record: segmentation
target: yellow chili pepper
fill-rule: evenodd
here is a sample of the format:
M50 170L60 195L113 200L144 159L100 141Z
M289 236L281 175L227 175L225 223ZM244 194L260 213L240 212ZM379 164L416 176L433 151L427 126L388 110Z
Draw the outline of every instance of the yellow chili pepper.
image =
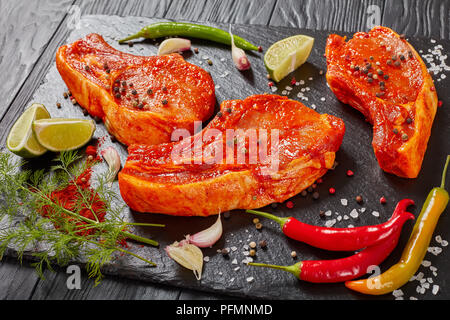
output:
M449 200L449 195L445 188L445 179L447 170L450 160L450 155L448 155L445 164L440 187L436 187L431 190L423 206L419 216L413 228L412 233L402 254L400 261L385 272L379 275L371 277L362 280L348 281L344 284L348 288L365 294L378 295L387 294L399 288L408 282L416 272L420 266L426 253L439 218L441 214L445 209Z

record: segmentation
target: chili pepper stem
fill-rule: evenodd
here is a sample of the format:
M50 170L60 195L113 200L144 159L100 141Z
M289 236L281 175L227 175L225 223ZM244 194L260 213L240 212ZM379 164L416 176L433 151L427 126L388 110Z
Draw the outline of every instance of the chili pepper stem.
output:
M440 188L445 189L445 185L446 175L449 163L450 163L450 155L447 155L447 157L443 171L442 176Z
M298 278L299 280L300 278L301 268L302 262L299 262L293 265L287 266L274 265L270 264L256 263L250 262L252 263L248 263L248 265L260 267L270 268L279 270L286 271L292 274Z
M253 210L248 209L246 212L249 213L261 216L272 220L276 222L283 228L284 224L288 221L289 218L284 218L280 217L264 212Z

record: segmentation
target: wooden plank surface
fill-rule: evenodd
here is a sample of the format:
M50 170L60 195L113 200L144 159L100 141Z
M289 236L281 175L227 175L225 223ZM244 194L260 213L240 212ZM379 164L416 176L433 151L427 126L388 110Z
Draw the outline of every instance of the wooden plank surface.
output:
M103 0L62 0L16 1L0 0L0 10L5 18L0 21L0 28L7 31L0 36L0 80L2 84L0 114L2 118L0 125L3 143L5 138L5 133L23 109L53 60L55 50L63 42L69 31L67 26L69 22L68 11L72 5L78 6L83 14L107 14L124 16L129 15L200 21L215 21L219 22L301 27L312 29L331 29L339 31L350 31L365 30L367 23L367 6L373 4L380 7L382 24L409 35L434 37L449 39L449 5L447 1L431 0L377 0L373 1L331 0L272 0L268 1L194 0L115 0L111 1ZM115 278L107 278L100 287L93 288L90 281L83 275L82 290L68 290L66 286L66 275L63 269L56 273L45 272L46 280L41 282L25 261L23 267L11 258L5 258L0 263L0 299L193 299L223 298L214 295L163 286L158 286Z

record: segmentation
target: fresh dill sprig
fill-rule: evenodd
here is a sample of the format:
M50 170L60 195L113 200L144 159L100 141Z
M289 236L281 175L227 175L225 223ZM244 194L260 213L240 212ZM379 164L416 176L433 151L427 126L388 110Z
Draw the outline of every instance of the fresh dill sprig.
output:
M50 169L26 170L23 161L17 161L8 151L0 151L0 222L6 223L10 226L0 230L0 260L8 248L14 248L21 262L25 253L29 254L37 261L33 263L39 276L43 277L44 268L51 270L52 263L63 267L74 261L84 260L89 277L94 277L96 286L103 277L101 270L104 265L112 261L116 252L129 255L148 263L151 267L156 264L128 250L122 245L127 238L146 244L157 246L157 242L126 231L133 225L164 227L159 224L136 224L125 221L121 215L124 206L118 206L118 195L109 187L104 176L97 177L97 186L87 189L80 186L76 181L86 170L95 165L95 161L82 161L82 156L75 151L61 152L54 161ZM52 194L70 186L75 189L76 195L69 206L54 200ZM82 214L83 210L91 213L93 218ZM96 201L103 205L94 207ZM99 218L100 213L103 218Z

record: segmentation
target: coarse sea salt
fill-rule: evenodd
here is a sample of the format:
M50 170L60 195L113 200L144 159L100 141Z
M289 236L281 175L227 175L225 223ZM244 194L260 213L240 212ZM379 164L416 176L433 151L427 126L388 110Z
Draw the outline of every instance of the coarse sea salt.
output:
M350 213L349 215L353 218L356 219L359 215L357 210L355 209L353 209Z
M205 256L203 259L204 262L209 262L210 260L209 256Z
M373 216L378 217L380 216L380 213L377 211L373 211L372 214Z
M325 226L327 227L331 227L336 223L336 219L330 219L332 220L328 220L325 222Z
M348 204L348 200L346 199L341 199L340 201L343 206L347 206Z
M248 277L247 276L246 281L250 283L254 281L254 277Z
M331 216L332 215L332 211L330 210L329 210L325 212L325 216Z
M232 260L231 264L238 264L238 262L236 258Z
M432 290L432 294L435 295L438 293L439 289L439 285L433 285Z

